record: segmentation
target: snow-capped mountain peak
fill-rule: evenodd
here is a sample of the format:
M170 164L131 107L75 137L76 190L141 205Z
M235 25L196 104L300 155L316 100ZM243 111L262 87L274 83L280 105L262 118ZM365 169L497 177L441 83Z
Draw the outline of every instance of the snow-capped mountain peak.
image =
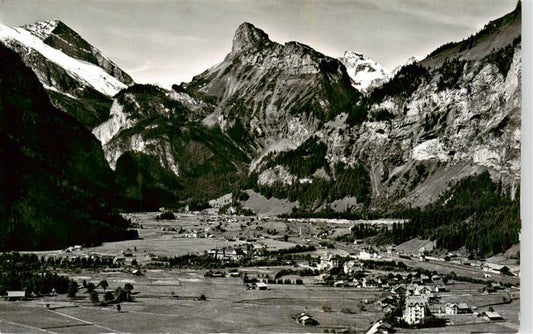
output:
M348 74L352 80L352 84L355 88L364 93L368 92L377 86L379 86L387 76L387 70L378 63L371 59L367 58L362 54L355 51L346 51L343 57L338 58L345 65Z
M22 26L22 28L30 32L37 37L42 40L46 39L61 22L61 21L57 19L52 19L54 20L50 20L35 22L35 23Z
M49 34L55 28L53 24L57 25L58 21L46 21L35 24L28 30L21 28L13 28L0 24L0 41L14 48L22 48L27 50L27 52L34 51L40 54L49 61L62 67L75 78L105 95L109 96L113 96L119 91L127 86L98 66L72 57L46 44L38 35Z

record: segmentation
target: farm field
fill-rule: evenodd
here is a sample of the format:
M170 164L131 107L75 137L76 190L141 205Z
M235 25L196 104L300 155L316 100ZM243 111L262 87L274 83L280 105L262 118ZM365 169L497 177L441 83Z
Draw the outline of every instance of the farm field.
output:
M155 220L156 212L127 215L138 227L140 239L109 243L70 252L63 250L33 252L39 256L70 258L97 255L123 257L125 251L130 252L127 258L137 260L139 272L134 274L130 265L113 268L58 268L58 274L67 276L82 285L82 281L97 283L105 279L109 284L106 291L112 291L128 283L133 285L133 302L121 302L121 311L117 311L114 304L103 306L93 304L84 288L80 288L75 298L53 294L24 301L0 301L0 333L211 333L300 333L350 330L358 333L365 332L377 321L386 316L378 301L391 293L379 287L336 287L325 285L320 276L285 275L284 279L294 280L301 279L301 284L269 284L266 290L248 289L242 277L273 277L282 270L298 270L295 265L251 266L221 269L226 273L225 277L206 277L207 268L176 268L154 265L151 258L180 256L188 254L206 254L209 250L234 247L248 243L261 246L271 251L284 250L298 245L315 246L314 250L301 254L322 259L336 255L344 257L356 254L365 246L335 241L335 237L349 231L347 223L332 223L300 221L291 222L278 219L234 218L188 214L181 214L174 220ZM446 327L419 329L397 328L398 333L420 332L425 333L492 332L515 332L519 327L519 288L507 288L488 294L482 292L484 284L453 281L447 283L448 291L439 293L439 298L429 306L432 313L449 319ZM405 259L383 252L379 261L401 260L412 269L419 267L444 275L452 271L467 277L482 278L484 273L478 268L465 268L445 262L430 262ZM499 322L491 322L472 315L444 315L445 303L465 302L477 312L495 310L506 320ZM317 321L318 326L304 326L292 318L305 312ZM375 277L403 272L382 270L370 267L365 269L366 274ZM327 249L319 245L323 239L316 236L328 230L328 240L335 248ZM502 282L517 283L519 278L495 275ZM230 277L229 271L238 269L239 277ZM200 238L190 236L202 232L209 236ZM98 293L101 299L105 291L97 286ZM432 287L442 283L431 283Z
M361 300L375 298L378 293L377 289L366 291L342 288L332 288L309 285L270 285L268 290L246 290L240 278L204 278L201 271L173 270L167 271L151 270L141 277L118 273L100 273L82 272L77 278L95 282L105 278L110 283L109 290L126 282L133 284L135 291L139 291L134 302L122 304L122 309L119 314L113 306L105 307L94 306L85 298L72 300L63 296L42 298L27 302L1 302L0 329L3 331L24 333L33 328L59 333L118 332L138 333L161 332L209 332L320 332L325 328L339 328L339 324L360 331L366 329L382 315L375 308L361 313L358 307ZM315 328L303 327L290 317L302 312L310 313L321 325ZM274 273L276 269L258 268L249 268L249 273L266 272ZM347 314L340 311L345 308L351 308L357 314ZM197 300L202 294L206 296L205 302ZM323 311L323 306L328 306L332 309L327 312ZM45 308L48 303L51 309Z

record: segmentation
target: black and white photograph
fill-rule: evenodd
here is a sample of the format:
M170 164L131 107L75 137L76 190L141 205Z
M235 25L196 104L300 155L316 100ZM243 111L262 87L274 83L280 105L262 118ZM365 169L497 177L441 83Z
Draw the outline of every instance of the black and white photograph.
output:
M526 226L523 220L528 204L525 194L525 115L531 112L531 30L525 37L522 49L523 14L533 9L531 0L354 0L230 1L143 0L135 1L0 0L0 333L370 333L513 333L533 331L524 303L531 299L522 286L532 277L520 261L528 262Z

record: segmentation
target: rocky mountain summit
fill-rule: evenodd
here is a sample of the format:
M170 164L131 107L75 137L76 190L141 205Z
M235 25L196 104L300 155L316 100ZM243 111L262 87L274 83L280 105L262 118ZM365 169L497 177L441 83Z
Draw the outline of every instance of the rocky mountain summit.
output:
M236 127L242 127L248 143L241 143L255 156L256 152L267 151L281 139L285 140L290 146L295 147L304 142L323 122L331 119L336 115L351 108L358 100L361 94L352 87L344 66L337 60L326 56L301 43L293 42L282 44L271 41L266 33L249 23L244 23L238 27L234 37L232 50L221 63L193 78L191 82L181 87L188 93L212 105L213 110L202 122L209 126L219 126L224 132L229 132Z

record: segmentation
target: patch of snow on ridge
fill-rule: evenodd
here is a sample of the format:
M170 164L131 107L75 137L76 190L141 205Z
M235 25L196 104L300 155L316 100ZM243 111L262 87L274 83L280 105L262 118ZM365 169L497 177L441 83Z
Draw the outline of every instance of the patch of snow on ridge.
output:
M43 87L47 90L50 90L55 92L66 96L73 99L77 99L74 96L65 92L62 92L56 89L55 87L44 84L43 83Z
M437 137L436 139L432 139L424 142L416 146L412 150L412 159L419 161L434 159L437 159L443 161L448 161L450 157L449 156L444 148L442 144Z
M83 82L92 87L96 90L108 96L113 96L127 86L106 72L101 68L93 64L73 58L54 48L47 45L35 35L28 31L22 28L13 28L0 24L0 41L15 41L32 50L39 53L47 59L63 68L79 81Z

